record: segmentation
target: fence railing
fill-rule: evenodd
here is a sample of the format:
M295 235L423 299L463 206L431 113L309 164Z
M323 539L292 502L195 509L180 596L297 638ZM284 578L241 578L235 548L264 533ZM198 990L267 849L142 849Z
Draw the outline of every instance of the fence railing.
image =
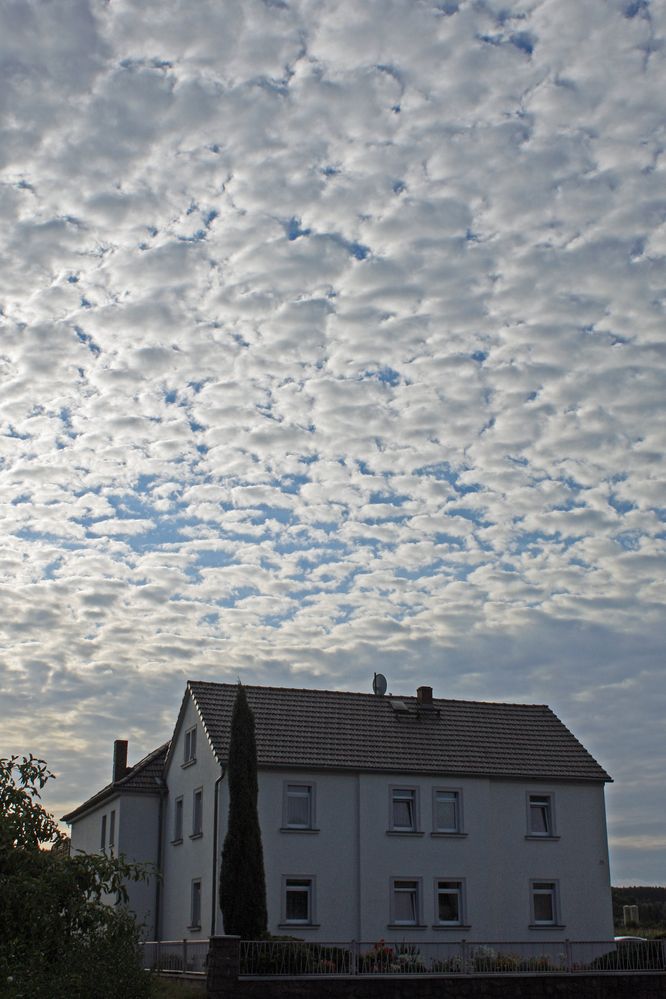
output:
M184 939L167 941L148 941L142 943L144 968L158 972L168 972L176 974L204 974L206 970L209 945L208 939L194 941Z
M330 976L385 975L511 975L650 972L666 970L666 941L654 940L644 941L478 942L459 942L439 941L412 943L380 942L321 943L264 940L266 941L240 941L240 975L245 976Z

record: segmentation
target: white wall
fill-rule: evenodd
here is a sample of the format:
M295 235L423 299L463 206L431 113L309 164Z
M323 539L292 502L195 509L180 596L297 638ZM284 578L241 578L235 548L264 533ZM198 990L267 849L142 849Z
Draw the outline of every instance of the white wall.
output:
M161 939L207 939L211 931L213 897L217 899L217 891L213 881L213 860L215 849L213 839L215 782L222 772L207 740L194 702L189 698L174 738L166 778L169 790L165 811L163 829L163 897L161 931ZM190 930L191 885L193 879L202 879L201 930ZM203 835L198 838L192 839L193 792L203 786ZM197 725L196 763L183 767L185 731ZM180 844L173 844L175 799L183 796L183 838Z
M269 930L326 941L357 939L366 941L415 939L522 940L609 939L613 934L603 792L601 785L570 785L450 778L415 778L411 775L356 775L262 771L259 802L267 879ZM281 924L283 876L316 876L316 927L287 929ZM316 823L320 832L281 832L283 784L287 781L316 783ZM390 883L393 878L421 879L424 929L390 928ZM436 878L466 880L468 929L441 929L435 925L434 883ZM465 837L432 837L432 786L460 788L463 798ZM417 787L420 801L420 835L388 835L390 785ZM531 929L530 879L558 881L563 928ZM555 806L558 840L527 840L527 793L552 793ZM220 832L220 846L224 835L224 820Z
M127 861L157 866L159 801L159 796L124 792L119 792L71 823L71 852L101 853L101 840L102 818L106 815L106 853L116 856L123 854ZM142 936L152 939L155 929L155 877L150 877L148 882L130 882L126 885L128 893L128 906L135 914L142 927ZM111 811L115 811L115 843L112 849L109 845ZM116 904L116 896L109 896L104 900L109 904Z
M123 855L128 861L150 865L156 870L158 866L158 838L160 805L158 797L141 794L124 794L121 801L121 818L117 840L117 852ZM142 927L142 935L147 939L154 939L155 927L156 876L150 876L147 881L131 882L127 885L129 898L128 907L135 913L137 920Z
M357 777L348 775L264 771L259 776L259 811L266 873L269 928L273 933L302 936L308 939L343 940L358 938L359 916L359 894L357 889L358 837ZM282 878L290 877L311 876L316 877L315 921L321 924L320 930L282 926ZM316 786L315 822L319 832L281 831L283 819L283 790L286 782L312 783Z

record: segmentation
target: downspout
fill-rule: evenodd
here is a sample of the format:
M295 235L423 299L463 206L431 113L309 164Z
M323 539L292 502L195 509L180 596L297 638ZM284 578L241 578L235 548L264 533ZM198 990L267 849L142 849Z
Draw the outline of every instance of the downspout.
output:
M210 936L213 937L216 933L216 918L218 905L217 870L218 844L218 832L219 790L219 786L223 779L225 774L223 765L221 765L221 772L219 777L215 780L214 800L213 852L212 865L212 896L211 919L211 927Z
M356 939L360 942L362 939L363 923L362 914L362 904L363 904L361 883L362 875L362 862L361 851L362 847L361 834L361 789L360 785L361 775L359 772L356 776L356 800L355 805L356 817L356 843L355 855L356 903L356 920L357 924Z
M157 867L155 881L155 924L154 939L160 941L161 925L161 912L163 852L164 803L166 795L166 787L163 781L161 781L159 801L158 820Z

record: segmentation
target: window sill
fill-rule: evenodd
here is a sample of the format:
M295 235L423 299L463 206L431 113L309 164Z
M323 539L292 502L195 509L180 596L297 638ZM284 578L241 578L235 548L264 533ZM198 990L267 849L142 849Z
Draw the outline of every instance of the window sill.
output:
M446 831L434 831L430 833L430 837L437 838L458 838L460 839L468 837L468 833L464 832Z
M180 838L174 839L171 841L171 845L175 846L180 845L183 843L183 839L181 836Z
M203 837L203 832L198 832L196 833L190 834L189 838L192 840L199 839Z
M388 929L397 930L423 930L428 928L426 924L389 923L387 926Z
M423 831L411 830L390 829L386 831L386 835L391 836L421 837L425 836L424 835Z
M532 923L528 925L528 929L533 930L563 930L567 927L565 924L553 923Z
M453 923L438 923L436 924L432 924L431 929L439 931L467 931L471 929L471 924Z
M280 833L293 833L318 834L320 831L320 829L316 827L295 827L286 826L279 829Z
M321 924L316 923L288 922L282 922L278 924L278 928L295 930L296 929L300 930L319 929Z
M196 757L194 757L190 759L185 761L181 764L181 768L184 769L196 764Z
M196 932L201 931L201 925L188 925L187 929L192 932Z
M560 835L542 834L526 834L525 837L526 840L544 841L560 841Z

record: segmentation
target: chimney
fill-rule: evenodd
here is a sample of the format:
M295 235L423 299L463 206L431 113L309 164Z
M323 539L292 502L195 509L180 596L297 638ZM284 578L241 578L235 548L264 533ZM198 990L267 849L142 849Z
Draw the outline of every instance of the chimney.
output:
M113 754L113 781L115 782L122 779L126 774L128 769L127 764L128 744L128 740L115 740Z
M421 686L417 688L417 707L433 707L433 691L431 686Z

